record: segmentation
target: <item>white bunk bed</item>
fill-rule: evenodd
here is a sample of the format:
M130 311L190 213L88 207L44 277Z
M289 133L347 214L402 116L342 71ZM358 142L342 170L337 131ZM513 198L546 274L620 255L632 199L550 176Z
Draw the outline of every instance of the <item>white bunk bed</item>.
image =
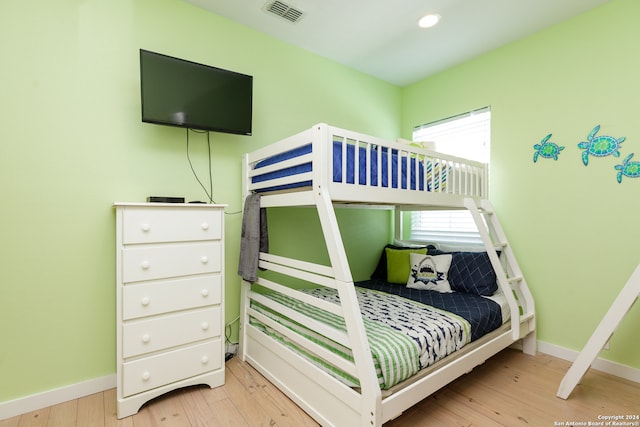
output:
M265 278L262 272L254 283L242 281L240 345L239 356L258 370L322 425L349 426L380 426L500 351L521 340L524 353L535 354L535 314L534 301L487 197L487 170L484 164L321 124L245 155L243 159L243 197L260 192L260 207L312 206L317 209L330 262L322 265L263 252L259 252L259 266L284 278L278 281ZM340 203L355 204L359 207L387 206L398 211L434 209L468 209L476 222L508 312L503 325L388 389L381 388L357 295L334 210ZM339 330L319 323L316 319L292 310L266 296L271 292L277 292L296 303L311 306L338 318L345 328ZM258 310L260 306L285 315L292 321L318 335L310 341ZM339 303L328 302L290 285L289 277L316 287L335 290L339 298ZM345 359L317 344L318 336L350 350L353 358ZM358 380L357 386L347 384L321 368L326 363ZM401 230L398 212L396 218L396 235ZM313 355L315 362L304 356L302 352ZM268 334L258 324L274 332Z

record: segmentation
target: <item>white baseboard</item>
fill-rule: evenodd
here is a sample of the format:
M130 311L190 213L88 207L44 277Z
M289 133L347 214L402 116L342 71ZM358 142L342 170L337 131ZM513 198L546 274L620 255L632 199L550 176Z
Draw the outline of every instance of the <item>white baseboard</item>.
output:
M62 387L4 402L0 402L0 420L2 420L57 404L114 388L116 387L116 374L109 375Z
M0 420L26 413L64 402L107 390L116 387L116 374L110 375L63 387L5 402L0 402ZM640 383L640 369L638 369L603 359L597 358L591 367L609 374ZM544 342L538 341L538 351L556 357L573 362L580 352ZM227 350L237 350L232 347Z
M596 358L596 360L592 363L591 368L619 377L632 381L640 383L640 369L635 368L600 358ZM538 351L552 356L572 362L574 362L580 352L555 345L539 341L538 342Z

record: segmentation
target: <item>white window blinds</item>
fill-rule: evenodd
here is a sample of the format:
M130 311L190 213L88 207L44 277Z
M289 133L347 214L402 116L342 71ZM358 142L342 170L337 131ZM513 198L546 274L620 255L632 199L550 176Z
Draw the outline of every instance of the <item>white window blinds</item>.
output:
M411 223L410 240L415 241L447 245L462 246L482 246L482 241L475 224L470 214L467 210L439 210L435 211L420 211L412 212L411 217Z
M480 109L439 121L415 127L413 134L413 141L431 141L435 143L435 149L440 152L488 163L490 156L490 124L491 114L490 107ZM411 222L410 239L416 241L458 246L481 246L482 242L474 222L469 212L465 210L440 210L436 211L416 211L411 213Z
M434 141L437 151L482 162L489 163L490 145L490 123L491 114L490 107L484 108L434 122L415 127L413 133L413 141Z

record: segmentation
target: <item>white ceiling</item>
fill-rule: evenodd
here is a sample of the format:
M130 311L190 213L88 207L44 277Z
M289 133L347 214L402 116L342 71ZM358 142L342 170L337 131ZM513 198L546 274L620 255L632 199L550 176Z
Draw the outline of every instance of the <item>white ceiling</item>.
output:
M184 0L200 7L282 40L399 86L410 84L479 55L585 12L611 0L280 0L305 13L296 24L264 11L267 0ZM437 13L443 18L435 28L422 29L417 26L418 19L428 13Z

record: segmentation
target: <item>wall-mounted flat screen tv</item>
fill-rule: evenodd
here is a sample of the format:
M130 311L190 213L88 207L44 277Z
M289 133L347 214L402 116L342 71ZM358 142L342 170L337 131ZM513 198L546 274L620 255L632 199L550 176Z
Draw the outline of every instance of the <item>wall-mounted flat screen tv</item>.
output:
M253 80L251 76L140 49L140 65L142 122L243 135L252 135L252 96Z

